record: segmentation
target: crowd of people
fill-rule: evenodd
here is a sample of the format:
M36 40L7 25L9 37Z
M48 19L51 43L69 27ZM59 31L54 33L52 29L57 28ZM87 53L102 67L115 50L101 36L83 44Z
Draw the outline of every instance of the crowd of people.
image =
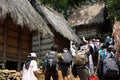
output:
M84 36L83 38L83 42L85 43L78 45L76 42L72 41L70 43L70 50L67 48L63 48L63 51L60 53L57 52L58 48L57 45L55 45L51 46L51 51L47 53L44 60L43 71L43 72L45 76L45 80L51 80L51 76L52 78L52 80L59 80L58 70L60 70L62 73L63 80L75 80L77 77L81 79L79 80L91 80L91 78L96 78L96 80L119 80L120 78L120 66L119 62L116 57L114 46L114 39L109 36L107 36L105 40L106 41L101 42L99 39L96 39L86 40ZM37 57L35 53L30 53L30 54L27 59L23 67L23 74L22 80L37 80L35 76L38 74L40 74L40 70L37 65L36 57ZM31 79L28 79L28 75L30 77ZM71 71L72 75L70 75L70 73Z

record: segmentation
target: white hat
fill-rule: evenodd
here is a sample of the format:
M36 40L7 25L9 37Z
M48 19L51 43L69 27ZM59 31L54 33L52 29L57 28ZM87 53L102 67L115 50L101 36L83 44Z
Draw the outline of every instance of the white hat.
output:
M30 53L30 56L33 57L37 57L36 53Z

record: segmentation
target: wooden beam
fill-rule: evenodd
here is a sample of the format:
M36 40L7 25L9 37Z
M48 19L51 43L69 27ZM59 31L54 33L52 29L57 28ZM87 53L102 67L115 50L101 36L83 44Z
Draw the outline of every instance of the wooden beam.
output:
M3 63L5 67L4 68L6 67L6 63L7 59L6 60L7 48L7 33L8 29L7 31L8 27L7 28L8 24L7 23L9 22L7 18L6 19L4 22L4 26L3 24L4 30L4 36L3 49Z
M20 71L21 69L21 60L22 62L21 58L22 48L22 31L20 25L19 28L19 32L18 45L18 63L17 70Z

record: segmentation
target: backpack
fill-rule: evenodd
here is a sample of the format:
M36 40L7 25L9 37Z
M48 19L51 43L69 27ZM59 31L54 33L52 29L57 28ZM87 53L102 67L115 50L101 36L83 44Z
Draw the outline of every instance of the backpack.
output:
M119 69L119 65L116 59L114 58L105 58L103 61L103 76L107 76L112 77L119 76L120 70Z
M62 54L63 58L62 64L68 65L69 66L72 60L72 55L69 53L64 53Z
M87 62L88 64L88 56L85 50L80 50L78 51L77 51L75 55L73 57L73 61L75 65L79 65L82 66L86 64Z
M102 59L104 59L108 56L106 55L108 54L104 53L103 52Z
M48 55L46 59L45 60L45 65L46 69L56 68L57 61L56 58L56 53L48 53Z

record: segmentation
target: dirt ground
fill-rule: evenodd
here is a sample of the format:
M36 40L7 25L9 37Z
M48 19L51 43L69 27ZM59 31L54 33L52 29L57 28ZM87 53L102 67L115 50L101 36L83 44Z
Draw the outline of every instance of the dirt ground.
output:
M70 72L69 78L71 78L68 80L81 80L78 78L74 78ZM58 72L59 80L63 80L62 75L60 69ZM39 75L38 78L38 80L44 80L44 75ZM67 80L69 79L64 79ZM52 80L52 79L51 78L51 80Z

